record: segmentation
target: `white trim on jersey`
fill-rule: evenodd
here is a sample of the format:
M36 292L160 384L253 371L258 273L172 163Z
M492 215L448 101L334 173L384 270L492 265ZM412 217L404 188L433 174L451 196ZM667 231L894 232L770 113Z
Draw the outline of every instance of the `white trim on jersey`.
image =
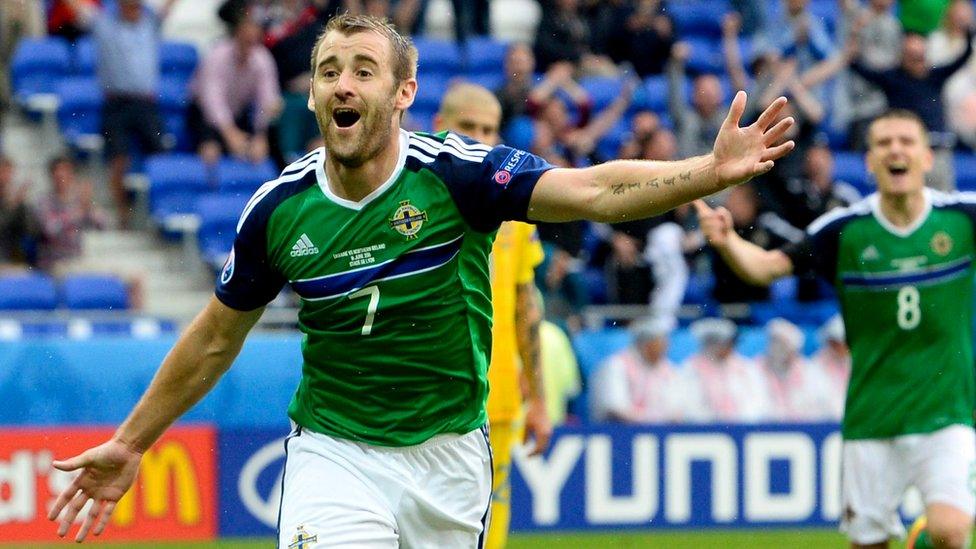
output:
M324 168L324 156L316 165L316 173L321 190L329 200L338 205L355 211L359 211L387 191L397 181L406 161L409 143L409 133L401 129L399 137L399 154L395 168L385 182L359 201L353 201L338 196L330 188Z
M976 205L976 192L968 191L953 192L949 193L930 189L933 206L945 206L962 203Z
M440 153L445 152L460 159L478 163L481 163L487 155L491 148L484 145L469 145L453 134L448 134L443 143L434 139L416 134L410 134L411 144L415 149L436 157Z
M290 283L307 282L325 279L371 269L375 269L379 267L391 263L398 258L392 258L382 262L355 268L327 275L303 279L298 279L288 282ZM412 249L401 255L407 255L440 247L447 246L463 238L463 233L454 238L445 242L428 246Z
M890 222L884 215L881 209L880 202L880 196L877 192L868 197L868 201L873 215L879 224L888 232L896 236L904 238L909 236L922 226L929 216L932 210L933 202L931 193L929 189L923 189L924 210L913 222L904 227L899 227Z
M279 177L262 185L252 196L246 204L235 230L239 233L246 219L253 209L274 189L281 184L300 180L316 168L316 162L319 157L315 156L304 163L299 172L297 165L303 160L300 160L288 166ZM321 149L311 152L318 153Z
M870 213L870 206L868 202L870 197L875 195L870 196L849 206L837 208L831 210L823 214L808 225L806 231L809 236L813 236L824 228L829 224L842 218L861 215L865 215Z
M437 159L428 155L416 148L410 148L406 156L415 158L419 160L424 163L432 163Z
M369 286L379 282L398 279L413 276L431 271L442 267L448 264L462 251L459 249L447 259L441 263L410 272L373 279L369 281ZM355 292L362 289L364 286L359 286L340 293L321 297L311 298L302 297L302 301L320 301L338 298Z

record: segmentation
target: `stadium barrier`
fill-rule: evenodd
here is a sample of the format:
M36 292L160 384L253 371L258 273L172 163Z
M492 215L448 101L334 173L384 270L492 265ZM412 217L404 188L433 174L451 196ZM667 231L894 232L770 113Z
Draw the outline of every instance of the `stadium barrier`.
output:
M558 429L547 454L541 458L514 457L512 471L512 529L527 531L570 530L795 527L835 526L839 517L840 439L836 424L768 425L715 425L693 426L643 426L599 425ZM121 540L173 540L208 539L218 536L265 536L274 534L284 456L283 438L290 429L284 411L298 381L300 336L257 336L248 340L243 353L216 389L160 441L144 461L138 486L117 511L106 538ZM0 541L52 541L57 526L45 520L45 513L71 476L54 470L50 463L107 439L138 398L173 341L171 339L96 338L80 341L41 338L0 344L0 460ZM920 512L918 498L910 498L902 510L907 518Z

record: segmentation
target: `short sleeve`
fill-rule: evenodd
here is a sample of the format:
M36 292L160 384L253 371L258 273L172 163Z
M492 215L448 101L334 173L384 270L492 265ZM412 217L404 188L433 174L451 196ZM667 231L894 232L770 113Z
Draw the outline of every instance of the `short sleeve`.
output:
M848 216L837 217L829 213L812 223L801 240L790 243L780 249L790 258L794 267L794 273L814 271L831 284L835 282L837 267L839 245L841 230L852 217Z
M260 189L246 205L239 222L233 246L228 258L218 277L215 294L220 301L231 308L242 311L250 311L266 305L276 297L285 284L285 280L274 268L268 256L267 235L267 224L271 214L273 198L266 195L262 196Z
M525 151L503 145L490 147L450 132L436 135L410 134L408 157L408 164L415 169L428 169L435 173L446 185L461 214L472 228L484 232L494 231L505 220L526 221L529 201L535 186L542 174L554 167L542 158Z

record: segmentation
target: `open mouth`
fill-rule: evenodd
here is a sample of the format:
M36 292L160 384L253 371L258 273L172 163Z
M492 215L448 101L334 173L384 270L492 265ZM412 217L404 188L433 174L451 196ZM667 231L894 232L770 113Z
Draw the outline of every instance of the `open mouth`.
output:
M361 117L359 112L350 108L341 107L333 110L333 119L337 127L342 128L348 128L355 124Z
M890 174L895 176L902 175L906 174L908 172L908 168L906 165L898 164L888 165L888 170Z

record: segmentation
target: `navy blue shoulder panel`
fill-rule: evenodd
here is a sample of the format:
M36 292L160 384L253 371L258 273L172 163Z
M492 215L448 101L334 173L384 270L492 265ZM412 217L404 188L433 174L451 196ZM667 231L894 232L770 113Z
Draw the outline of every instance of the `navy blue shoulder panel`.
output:
M438 134L410 133L406 168L412 171L429 170L445 183L459 211L471 227L478 231L489 232L496 230L503 220L525 220L532 192L540 177L553 166L543 159L525 151L501 145L490 147L456 134L445 132Z
M836 276L840 238L844 227L854 220L872 214L868 198L847 207L834 209L824 214L812 222L806 230L806 237L800 242L787 245L782 249L790 258L794 266L794 272L803 272L812 269L830 283L834 283Z
M245 207L238 223L233 247L217 281L215 295L222 303L234 309L248 311L264 306L275 298L287 281L273 266L268 256L267 231L268 222L277 207L289 198L304 191L317 183L315 168L318 158L310 155L287 167L277 179L264 184L251 198Z

